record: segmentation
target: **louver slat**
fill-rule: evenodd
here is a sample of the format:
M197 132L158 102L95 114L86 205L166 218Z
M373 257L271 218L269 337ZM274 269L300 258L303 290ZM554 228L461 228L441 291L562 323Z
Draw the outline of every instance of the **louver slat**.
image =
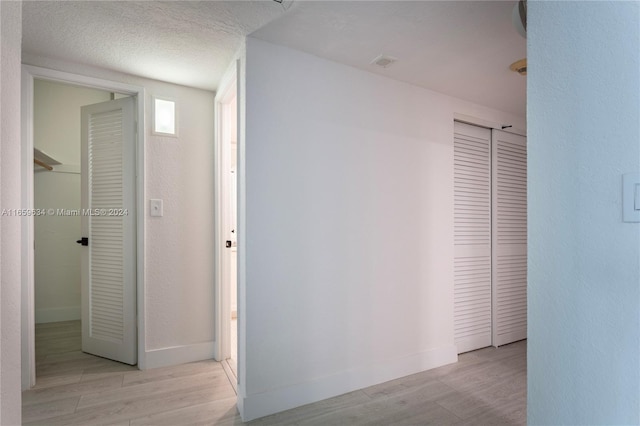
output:
M89 219L91 234L90 272L91 276L90 299L90 335L95 338L120 343L124 341L124 261L123 256L124 234L121 216L93 216ZM89 118L89 195L92 209L114 209L123 208L124 204L122 110L118 110L93 114Z
M494 130L493 139L493 233L493 345L498 346L526 338L527 314L527 256L526 252L527 234L527 162L526 141L523 137Z
M491 303L491 167L490 130L455 122L454 129L454 248L454 338L460 353L491 345L492 308Z

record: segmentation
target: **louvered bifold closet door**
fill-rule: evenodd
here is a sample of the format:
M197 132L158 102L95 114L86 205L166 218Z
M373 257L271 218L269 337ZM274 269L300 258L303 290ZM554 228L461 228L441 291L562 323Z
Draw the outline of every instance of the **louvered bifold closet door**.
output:
M454 322L455 342L460 353L491 345L491 146L491 130L462 123L455 122L454 127Z
M82 107L82 176L83 236L88 237L88 246L83 247L82 276L82 351L130 364L137 363L136 348L137 342L135 316L136 287L135 282L135 139L133 98L125 98Z
M493 174L492 180L493 194L493 243L492 247L493 271L492 293L493 303L493 346L499 346L526 338L527 320L527 150L525 137L497 130L493 130L492 135L492 152Z

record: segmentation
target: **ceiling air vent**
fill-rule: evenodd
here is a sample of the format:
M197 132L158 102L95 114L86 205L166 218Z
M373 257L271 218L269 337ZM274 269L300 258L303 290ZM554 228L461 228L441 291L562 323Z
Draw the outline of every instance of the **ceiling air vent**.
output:
M381 54L372 61L371 64L373 64L382 68L387 68L397 61L397 58L396 58L382 54Z

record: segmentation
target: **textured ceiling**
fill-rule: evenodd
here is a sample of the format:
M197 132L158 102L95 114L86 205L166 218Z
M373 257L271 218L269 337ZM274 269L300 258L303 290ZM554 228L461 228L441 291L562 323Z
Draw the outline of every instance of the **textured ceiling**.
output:
M214 91L245 36L282 14L284 10L281 5L270 0L257 1L176 1L170 2L146 1L23 1L23 52L60 59Z
M194 87L215 90L223 74L246 35L288 46L342 63L516 114L525 115L526 79L508 70L509 64L526 56L526 42L512 26L511 15L515 1L316 1L296 0L286 13L281 5L271 0L236 1L43 1L23 1L23 50L27 53L66 60ZM385 70L369 63L382 52L399 60Z
M508 70L511 63L526 56L526 40L519 35L513 26L511 14L516 1L334 1L303 1L296 1L285 15L253 33L254 37L308 52L312 54L498 109L524 116L526 112L526 78ZM381 53L398 58L397 62L388 68L380 68L369 63Z

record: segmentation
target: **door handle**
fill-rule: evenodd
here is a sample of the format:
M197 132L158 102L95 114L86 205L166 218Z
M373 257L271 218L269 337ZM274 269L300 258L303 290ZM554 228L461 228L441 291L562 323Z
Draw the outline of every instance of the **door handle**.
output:
M226 248L231 248L232 246L232 241L230 240L226 240Z
M82 245L83 246L88 246L88 237L82 237L81 239L76 241L77 243Z

